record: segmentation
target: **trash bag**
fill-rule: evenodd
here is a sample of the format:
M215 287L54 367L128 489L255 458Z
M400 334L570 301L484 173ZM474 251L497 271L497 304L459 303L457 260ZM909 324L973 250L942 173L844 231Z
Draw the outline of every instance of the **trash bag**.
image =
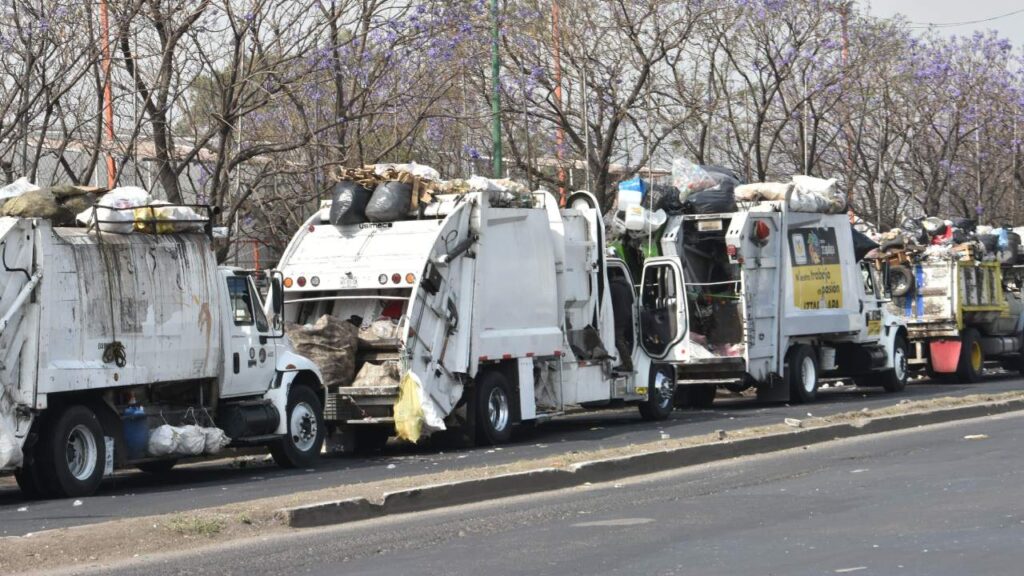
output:
M858 262L864 259L867 254L873 250L879 248L879 244L866 235L855 229L851 223L851 231L852 233L855 258Z
M790 196L789 205L790 209L797 212L836 214L844 213L847 209L846 198L838 191L836 178L824 179L803 175L794 175L792 182L795 188Z
M982 244L986 252L991 253L995 253L999 251L999 236L995 234L978 234L976 237L978 241Z
M399 384L400 374L400 366L398 361L386 361L380 364L374 364L370 362L365 362L359 371L353 383L353 387L387 386Z
M391 222L402 219L410 212L413 192L413 184L394 181L387 181L379 184L374 191L365 209L365 215L370 222Z
M8 397L2 384L0 384L0 469L19 466L22 462L23 454L21 445L15 437L16 429L13 400L8 401Z
M1019 258L1021 242L1021 238L1018 234L1002 229L1002 231L1006 231L1005 235L999 234L998 252L996 254L997 261L1004 265L1016 265Z
M133 209L148 205L153 201L146 191L137 187L126 186L116 188L105 194L98 200L96 210L88 209L78 214L76 218L80 223L86 226L93 226L95 217L99 222L98 227L102 232L128 234L133 231L135 218Z
M27 192L39 190L39 187L32 183L25 177L20 177L12 183L0 188L0 201L17 197Z
M325 386L332 388L351 385L355 372L355 356L357 344L357 327L350 323L330 315L322 315L315 324L302 326L290 323L286 328L286 332L296 351L316 363L321 370Z
M394 406L394 412L396 436L401 439L415 443L426 433L446 429L443 419L439 414L432 399L423 386L419 378L410 370L403 375L399 387L399 396Z
M38 218L53 219L61 210L54 195L49 190L38 189L26 192L6 202L3 207L2 214L6 216L25 218Z
M928 234L922 224L921 219L909 218L910 217L904 219L900 226L907 237L915 243L923 245L928 244L929 240Z
M187 425L180 428L180 435L177 447L176 454L184 456L196 456L200 455L204 452L206 441L206 436L203 430L199 426L193 425Z
M672 185L680 191L680 198L684 202L691 193L708 189L717 185L718 181L714 179L710 173L702 167L685 158L678 158L673 160L672 169Z
M650 200L653 205L655 210L664 210L667 215L679 215L683 213L683 206L678 189L670 185L656 184L652 186L650 193L652 196Z
M332 202L330 210L329 220L332 225L345 225L358 224L366 222L366 209L374 191L365 187L356 182L346 181L337 183L332 194Z
M946 223L941 219L934 217L929 217L921 221L921 225L929 237L934 237L945 233L946 229Z
M204 427L202 429L204 436L204 444L203 453L208 455L217 454L229 445L232 439L227 436L224 430L216 427Z
M958 228L966 232L971 232L975 231L977 224L975 220L968 218L953 218L952 223L953 227Z
M734 195L734 187L730 186L723 187L717 186L689 194L682 203L684 212L688 214L711 214L735 212L737 208Z
M374 321L366 326L360 326L358 333L358 348L362 350L370 350L384 346L392 346L400 336L398 329L398 324L389 318L384 317Z
M746 202L765 201L785 201L790 190L795 186L791 183L763 182L759 183L742 184L736 187L734 194L736 201Z
M147 450L150 455L157 457L167 456L177 453L181 439L181 429L165 424L153 430L150 434L147 446Z
M401 381L399 389L399 396L394 406L394 417L396 434L399 439L405 440L416 444L422 435L424 416L422 406L423 393L421 383L413 372L408 371Z

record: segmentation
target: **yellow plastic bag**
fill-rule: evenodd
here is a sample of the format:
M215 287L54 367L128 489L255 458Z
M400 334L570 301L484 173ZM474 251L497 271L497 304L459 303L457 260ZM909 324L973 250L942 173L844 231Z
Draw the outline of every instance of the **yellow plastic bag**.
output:
M416 444L421 436L423 427L424 415L421 399L421 384L417 376L410 370L405 373L400 383L399 397L394 406L394 411L396 435L400 439L409 441Z

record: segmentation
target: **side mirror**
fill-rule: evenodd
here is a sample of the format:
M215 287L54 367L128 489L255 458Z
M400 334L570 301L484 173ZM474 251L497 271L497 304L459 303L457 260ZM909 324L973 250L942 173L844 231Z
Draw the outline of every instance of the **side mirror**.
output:
M284 324L283 320L284 308L284 294L283 275L277 271L269 272L271 287L270 286L271 322L272 330L276 333L283 335L283 330Z

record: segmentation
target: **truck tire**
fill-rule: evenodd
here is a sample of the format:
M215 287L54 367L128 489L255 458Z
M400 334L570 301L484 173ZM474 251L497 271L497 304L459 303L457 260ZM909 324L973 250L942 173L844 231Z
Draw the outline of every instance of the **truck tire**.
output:
M96 492L102 482L106 458L106 449L102 427L94 412L86 406L75 405L66 407L43 434L36 453L35 472L41 478L48 479L47 495L69 498L87 496Z
M476 418L475 425L476 429L477 443L481 445L489 445L500 444L508 441L511 435L512 427L512 400L509 387L505 377L498 371L487 371L477 376L475 401L476 407Z
M349 427L348 431L353 435L353 440L352 449L353 453L362 456L373 456L381 453L385 447L391 435L390 428L372 425L356 425Z
M301 385L292 385L288 393L286 431L285 436L270 445L270 452L276 464L282 468L302 468L311 466L319 457L325 437L325 426L320 398L311 388Z
M648 398L639 405L639 411L642 418L648 421L661 421L666 419L670 416L673 409L673 401L676 390L674 368L666 365L651 364L647 386L648 390ZM659 375L663 376L660 387L658 384Z
M975 383L979 381L983 372L984 360L984 353L982 348L978 331L973 328L965 328L961 334L961 349L956 374L958 381L962 383Z
M717 385L712 384L708 385L688 385L678 386L674 404L676 407L685 408L707 409L712 407L717 394Z
M906 387L908 376L908 345L906 340L902 334L897 334L894 342L893 359L894 368L886 371L879 378L881 384L885 391L892 393L903 391Z
M176 459L160 460L138 463L136 466L139 470L148 474L157 475L161 475L169 473L175 466L178 462L177 458Z
M45 477L40 474L38 461L34 461L30 464L25 464L14 473L17 484L25 497L31 499L46 499L54 496L55 490Z
M797 403L806 403L815 401L818 387L818 364L814 350L810 345L799 344L792 347L788 355L785 371L790 394L791 401Z
M915 281L913 273L909 267L901 265L896 265L889 268L888 287L891 295L895 297L905 296L913 291L915 286Z

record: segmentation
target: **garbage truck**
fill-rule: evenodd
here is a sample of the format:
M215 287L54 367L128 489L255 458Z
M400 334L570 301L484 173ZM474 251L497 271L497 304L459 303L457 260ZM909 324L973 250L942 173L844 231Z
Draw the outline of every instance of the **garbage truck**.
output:
M964 249L933 251L933 255L921 254L906 266L911 274L904 295L893 298L889 306L891 313L902 316L907 324L910 347L909 363L912 369L925 369L930 376L937 379L973 383L981 379L987 361L997 361L1007 370L1024 373L1024 296L1021 292L1024 267L979 259L979 254L967 245Z
M514 424L529 423L577 410L636 403L644 419L664 419L673 408L674 373L670 365L650 359L637 338L638 307L632 277L623 262L605 255L603 222L596 198L587 192L574 192L563 210L553 195L541 191L512 198L507 192L486 190L436 196L412 216L385 222L331 223L329 201L292 238L278 266L284 276L286 322L300 326L321 322L327 316L357 327L359 334L352 379L327 380L325 418L346 450L375 451L393 436L415 441L422 435L456 428L486 445L508 441ZM325 341L317 345L340 350L338 343ZM400 410L406 400L412 404L412 411Z
M793 210L790 195L778 199L743 202L731 212L678 214L669 217L657 243L659 255L644 259L640 288L640 342L655 361L674 365L679 387L677 403L703 407L712 405L719 385L738 393L754 386L761 401L813 402L823 378L853 378L859 386L879 386L892 393L904 389L907 379L908 332L901 318L888 311L875 275L855 257L852 228L846 213Z
M323 412L324 392L317 366L293 351L281 328L283 297L280 276L274 275L268 303L264 305L250 272L216 265L208 221L204 232L114 233L81 227L56 228L45 219L0 217L0 434L0 471L13 471L23 494L38 497L75 497L93 494L116 467L136 467L152 473L166 472L181 459L208 455L230 446L267 446L278 464L286 467L309 466L320 454L324 435ZM134 229L131 218L116 225ZM160 221L155 229L174 226Z

